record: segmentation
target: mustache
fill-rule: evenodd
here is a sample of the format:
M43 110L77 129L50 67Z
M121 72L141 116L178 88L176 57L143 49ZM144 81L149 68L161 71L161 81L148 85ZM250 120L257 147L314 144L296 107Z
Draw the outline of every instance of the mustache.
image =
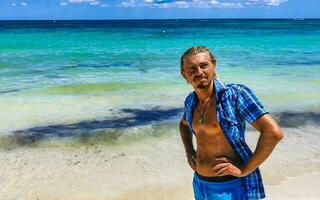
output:
M208 77L204 75L199 75L201 76L195 76L193 80L196 81L194 80L199 80L203 78L206 78L207 80Z

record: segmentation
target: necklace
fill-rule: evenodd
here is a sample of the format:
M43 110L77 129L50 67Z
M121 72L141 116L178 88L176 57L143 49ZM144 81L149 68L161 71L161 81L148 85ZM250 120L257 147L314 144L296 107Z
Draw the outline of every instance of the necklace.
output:
M204 115L206 111L207 106L210 101L210 99L206 102L204 110L202 113L197 109L199 114L200 114L200 118L198 120L199 123L202 124L203 124L204 120Z

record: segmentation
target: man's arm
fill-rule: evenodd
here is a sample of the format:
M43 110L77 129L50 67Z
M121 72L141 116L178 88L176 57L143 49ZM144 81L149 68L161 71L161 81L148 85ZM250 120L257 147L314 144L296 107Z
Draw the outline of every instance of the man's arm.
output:
M232 175L240 177L246 176L252 172L260 165L264 162L271 153L275 147L278 142L282 139L284 135L283 133L275 121L267 114L265 114L250 124L261 133L255 150L252 156L249 160L247 164L241 169L239 169L233 165L225 158L218 158L221 160L225 161L225 162L217 165L213 168L217 173L218 176Z
M256 120L251 124L254 128L260 132L260 134L256 148L252 156L249 160L246 166L241 170L242 172L242 176L245 176L249 174L253 171L260 165L264 162L271 153L277 144L284 136L284 134L276 122L267 114L264 115Z
M186 121L183 118L180 122L179 126L180 134L185 150L189 165L194 170L196 170L196 163L195 165L196 159L196 152L193 145L193 136Z

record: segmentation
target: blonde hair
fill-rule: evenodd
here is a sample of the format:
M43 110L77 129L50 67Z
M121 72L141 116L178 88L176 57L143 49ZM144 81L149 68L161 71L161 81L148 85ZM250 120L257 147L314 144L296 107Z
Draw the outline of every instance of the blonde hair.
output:
M214 56L207 47L203 46L194 46L186 50L182 56L181 57L180 63L181 65L181 71L183 70L184 60L185 58L189 56L194 55L205 52L208 52L210 56L211 60L214 65L216 65L216 60Z

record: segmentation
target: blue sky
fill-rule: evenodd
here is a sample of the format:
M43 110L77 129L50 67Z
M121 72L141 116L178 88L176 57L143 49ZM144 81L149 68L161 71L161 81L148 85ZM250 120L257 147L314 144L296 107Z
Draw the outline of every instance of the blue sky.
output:
M151 19L202 18L320 18L320 0L0 0L0 20L13 19Z

